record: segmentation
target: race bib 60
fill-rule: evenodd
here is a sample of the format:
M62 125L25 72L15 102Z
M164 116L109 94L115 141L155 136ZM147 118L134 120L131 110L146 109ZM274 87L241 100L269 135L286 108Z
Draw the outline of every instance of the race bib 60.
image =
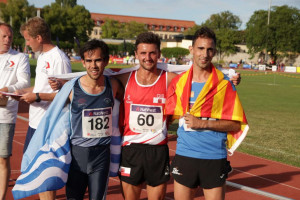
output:
M131 130L138 133L143 133L150 132L154 133L163 128L163 113L162 106L142 105L135 104L131 104L130 111L129 122L129 126L130 130Z

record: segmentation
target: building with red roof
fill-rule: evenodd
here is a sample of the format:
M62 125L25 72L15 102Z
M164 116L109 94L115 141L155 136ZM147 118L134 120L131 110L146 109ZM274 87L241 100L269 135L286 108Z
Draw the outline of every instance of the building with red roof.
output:
M94 27L91 35L89 36L92 38L100 39L102 31L101 26L102 25L104 24L106 19L112 19L122 23L128 23L132 21L145 24L148 30L153 32L159 35L161 39L174 39L174 36L182 34L185 30L192 28L195 24L195 22L193 21L184 20L162 19L158 18L138 17L134 16L116 15L107 14L95 13L91 13L91 17L95 23L95 27Z

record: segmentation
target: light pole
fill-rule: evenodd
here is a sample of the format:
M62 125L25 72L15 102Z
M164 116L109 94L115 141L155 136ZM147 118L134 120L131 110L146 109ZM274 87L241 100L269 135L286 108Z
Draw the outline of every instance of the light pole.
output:
M267 24L269 27L270 18L270 14L271 4L272 0L269 0L269 5L268 16L268 20Z
M268 11L267 26L267 31L266 38L267 36L266 43L266 48L265 61L267 64L268 60L268 36L269 28L270 18L270 14L271 4L272 0L269 0L269 7Z

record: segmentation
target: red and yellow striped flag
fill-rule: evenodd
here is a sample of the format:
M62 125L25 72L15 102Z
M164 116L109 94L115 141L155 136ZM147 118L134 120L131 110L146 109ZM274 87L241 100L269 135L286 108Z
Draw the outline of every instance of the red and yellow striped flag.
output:
M240 144L245 137L249 129L249 128L245 114L235 88L230 81L224 79L224 74L219 70L212 66L212 72L191 109L189 106L189 101L191 90L193 67L192 67L187 71L174 78L168 89L165 111L165 114L169 115L173 115L173 118L179 118L188 112L196 117L206 117L219 119L239 121L241 124L241 130L237 132L227 132L227 146L229 155L232 155L234 151Z

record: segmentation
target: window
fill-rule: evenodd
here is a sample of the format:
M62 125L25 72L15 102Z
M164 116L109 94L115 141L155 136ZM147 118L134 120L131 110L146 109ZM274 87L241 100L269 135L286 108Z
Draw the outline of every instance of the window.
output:
M169 31L171 27L169 25L168 27L167 25L166 30Z
M94 29L94 35L97 35L98 34L98 30L96 29Z
M178 29L177 26L175 26L174 29L175 33Z
M183 27L181 27L181 32L184 32L185 28Z

